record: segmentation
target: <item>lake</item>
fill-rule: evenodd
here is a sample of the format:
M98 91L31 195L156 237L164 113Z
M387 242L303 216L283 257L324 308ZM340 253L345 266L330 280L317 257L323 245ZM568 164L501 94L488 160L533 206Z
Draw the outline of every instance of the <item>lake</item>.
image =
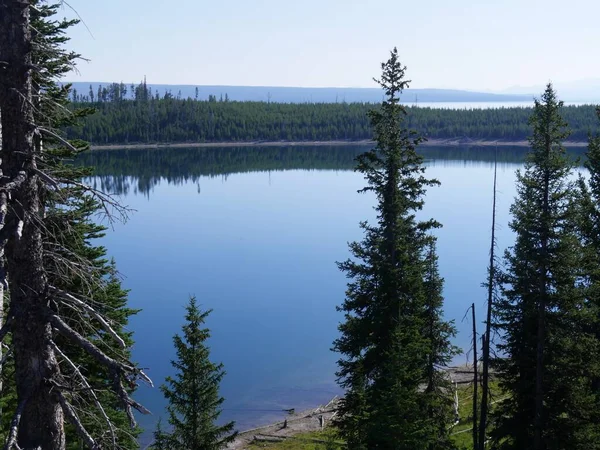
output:
M83 163L97 166L93 184L121 197L122 202L135 210L126 224L119 224L103 239L110 255L114 257L130 295L130 307L143 309L130 323L135 339L134 357L159 386L171 371L170 360L173 356L172 335L180 331L188 295L196 295L203 307L214 309L207 322L212 332L210 343L213 361L223 362L227 372L220 390L225 399L223 419L235 420L241 430L284 417L283 408L304 409L326 402L341 391L335 383L336 355L330 351L342 315L334 308L343 301L346 281L334 262L348 258L347 242L360 239L359 221L375 219L373 196L355 192L365 185L361 175L352 171L355 157L366 148L354 147L232 147L218 148L127 150L97 150L82 157ZM489 246L494 148L436 148L423 148L428 176L440 179L442 186L429 191L422 217L433 217L443 224L439 237L440 270L445 280L445 315L458 325L456 344L468 350L471 324L462 320L471 302L477 305L479 317L483 317L486 294L480 284L485 280ZM502 148L498 154L498 245L501 250L511 244L508 210L515 194L515 170L522 165L525 148ZM151 429L165 407L159 389L140 387L136 397L156 414L141 418L141 425Z

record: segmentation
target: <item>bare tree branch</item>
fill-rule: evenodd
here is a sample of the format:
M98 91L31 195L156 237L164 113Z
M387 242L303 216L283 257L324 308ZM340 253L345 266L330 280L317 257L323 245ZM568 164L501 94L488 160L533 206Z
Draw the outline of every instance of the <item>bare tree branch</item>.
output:
M10 356L12 356L12 349L9 349L2 357L2 358L0 361L0 368L4 365Z
M11 315L6 321L0 330L0 342L4 341L3 340L6 336L11 330L13 319Z
M38 130L56 139L71 150L75 152L79 152L79 150L75 147L68 141L56 133L50 130L43 127L38 126L37 129Z
M25 171L20 171L13 179L5 183L0 185L0 190L2 191L9 192L17 189L27 180L27 175Z
M73 408L67 400L62 392L58 389L57 393L60 403L65 414L70 423L74 426L76 430L78 435L82 438L85 444L92 450L100 450L100 447L87 431L77 415Z
M116 448L116 439L114 426L112 422L106 413L96 394L94 390L90 385L86 378L81 372L78 368L64 353L56 344L55 342L51 342L54 349L71 367L75 373L80 379L85 388L88 389L96 405L104 419L106 423L109 428L113 444L113 448Z
M57 181L53 179L53 178L44 172L36 168L34 170L36 174L57 191L59 191L60 187Z
M113 389L120 399L125 409L131 425L133 428L136 424L132 408L136 409L143 414L150 414L150 411L130 397L123 385L122 375L133 377L128 382L135 383L135 378L140 378L153 387L152 381L142 370L125 363L120 362L108 356L92 343L70 327L58 315L50 315L49 319L53 326L57 329L60 334L69 339L78 345L99 362L109 369L112 374L113 382Z
M73 303L74 303L82 308L99 322L104 330L110 334L112 338L116 340L119 345L122 349L126 349L126 345L122 338L118 335L104 318L104 317L87 304L74 296L55 287L49 286L50 289L56 292L60 296L64 299Z
M120 204L118 200L111 195L101 191L89 185L70 179L64 179L60 178L55 180L65 185L69 185L77 187L88 193L99 202L107 217L112 224L114 215L110 210L111 208L120 215L120 219L124 222L127 219L130 209Z
M142 405L137 402L130 397L123 385L122 380L118 373L113 373L113 389L118 395L122 402L125 406L126 413L129 419L131 427L134 428L137 424L133 412L132 408L133 408L144 414L150 414L152 413Z
M119 362L108 356L92 343L70 327L57 315L51 314L49 317L51 324L65 337L76 343L99 362L118 374L125 372L141 379L153 387L151 379L140 369L125 363Z
M15 413L11 422L8 437L4 449L5 450L19 449L17 442L17 437L19 429L20 422L23 411L29 398L28 394L21 401L18 405L16 409Z
M67 1L63 0L60 2L65 5L70 9L76 14L78 18L81 22L85 26L91 37L95 40L95 38L88 26L83 19L79 14L77 10L70 5Z

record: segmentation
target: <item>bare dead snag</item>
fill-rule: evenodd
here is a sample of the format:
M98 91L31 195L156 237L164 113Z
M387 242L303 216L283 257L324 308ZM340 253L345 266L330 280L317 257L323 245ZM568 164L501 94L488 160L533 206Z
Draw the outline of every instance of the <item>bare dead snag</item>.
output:
M483 337L482 360L482 396L480 412L479 433L479 450L485 450L486 434L488 419L490 398L489 385L491 327L494 296L494 289L496 276L495 271L495 249L496 243L495 239L496 217L497 172L497 150L496 148L494 165L492 223L490 251L490 258L488 272L487 288L488 292L486 321L485 330Z
M0 0L0 60L5 61L0 78L0 102L2 134L2 181L0 188L5 195L6 203L0 206L6 221L14 220L19 239L9 238L4 249L10 294L10 306L14 321L11 327L17 397L20 409L18 425L10 431L17 432L16 443L23 448L40 448L51 450L63 450L65 445L62 409L47 380L58 378L60 373L54 352L50 345L51 327L44 313L47 281L43 266L43 250L41 233L33 218L40 216L43 209L39 194L39 178L34 172L36 168L34 138L31 72L32 54L29 1Z
M88 339L69 326L59 307L66 304L81 320L77 327L100 329L123 349L126 345L111 323L89 299L55 287L74 278L90 283L90 291L100 285L91 286L98 277L92 263L76 257L46 227L47 193L67 199L75 192L94 197L111 221L115 212L124 219L127 211L111 196L52 170L43 136L71 150L77 150L52 127L52 119L43 115L48 102L53 102L33 80L44 67L44 61L33 61L33 52L45 43L33 39L30 18L31 4L26 0L0 0L0 117L2 157L0 164L0 261L7 261L5 266L0 265L0 292L10 287L10 316L0 318L0 343L8 333L12 333L12 353L15 363L15 374L18 407L12 422L5 449L32 448L47 450L63 450L65 446L64 422L65 418L74 426L86 445L97 449L97 442L78 417L77 405L82 391L88 393L86 400L92 399L114 440L115 429L84 374L55 343L54 338L57 332L70 343L81 348L107 369L114 390L134 425L133 408L145 414L150 412L132 398L125 387L135 384L140 379L150 384L150 379L124 357L110 357ZM62 373L59 359L70 366ZM62 108L61 117L71 113L59 104L55 105ZM56 258L56 264L47 264L48 258Z

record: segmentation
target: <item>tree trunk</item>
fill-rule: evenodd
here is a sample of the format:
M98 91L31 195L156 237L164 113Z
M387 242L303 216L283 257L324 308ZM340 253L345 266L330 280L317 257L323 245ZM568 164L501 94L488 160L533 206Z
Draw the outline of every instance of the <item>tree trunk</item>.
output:
M482 363L482 394L479 429L479 450L485 450L487 422L490 396L489 391L490 342L491 338L491 325L494 295L495 265L495 233L496 211L497 168L497 149L496 147L494 170L493 193L493 204L492 225L488 282L488 300L485 332L483 336Z
M473 438L473 448L478 450L478 428L477 424L478 416L477 409L478 411L478 376L477 339L475 304L473 303L471 307L472 311L473 335L473 386L474 388L472 409L473 419L472 440Z
M548 288L548 261L549 219L550 210L549 203L549 191L550 175L549 170L546 166L544 175L542 220L541 231L541 244L542 262L540 288L540 296L537 307L537 337L536 360L535 406L534 429L534 450L542 450L544 447L543 442L544 416L544 386L543 382L544 370L544 358L546 327L546 315ZM552 143L549 139L549 130L546 139L546 158L549 160L552 148Z
M6 277L5 266L4 245L0 243L0 330L5 324L5 303L4 299L5 293L5 286L7 281ZM4 228L7 211L7 197L5 193L0 193L0 229ZM0 398L2 398L4 389L3 381L4 363L0 362ZM0 113L0 156L2 149L2 131L1 110ZM3 342L0 342L0 361L2 361L4 356L3 349ZM0 177L2 177L2 170L1 157L0 160ZM0 421L2 418L3 410L0 405Z
M51 345L52 329L48 320L49 298L47 294L47 283L42 261L42 238L39 226L43 206L40 201L39 190L40 183L36 171L31 75L31 36L29 20L29 2L24 0L0 0L0 108L2 112L2 146L3 150L2 173L12 181L24 176L24 181L12 190L7 222L19 223L17 236L11 238L6 247L6 257L10 296L10 312L14 319L12 332L16 377L17 399L22 411L17 436L18 447L25 449L61 450L66 447L63 426L63 413L57 397L53 393L52 381L57 381L60 373L56 357Z

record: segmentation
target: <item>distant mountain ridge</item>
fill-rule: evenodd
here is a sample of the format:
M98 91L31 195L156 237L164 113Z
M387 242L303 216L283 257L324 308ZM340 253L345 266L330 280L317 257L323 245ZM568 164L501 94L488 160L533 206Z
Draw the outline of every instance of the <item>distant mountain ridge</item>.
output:
M554 86L560 99L569 102L579 102L600 103L600 77L593 79L586 79L575 81L564 82L558 81L553 83ZM535 92L537 96L544 90L544 86L538 85L536 86L513 86L498 92L499 94L518 95L522 95Z
M211 86L152 84L148 82L147 86L152 89L153 93L158 91L162 98L166 91L170 91L173 96L177 97L180 92L182 98L196 98L196 89L198 89L198 99L205 100L210 96L214 96L218 99L227 95L228 99L234 101L256 101L286 103L376 103L381 102L383 95L382 90L377 88L344 88L326 87L322 88L251 86ZM436 102L509 102L532 101L532 95L516 94L499 94L446 89L408 89L403 93L402 102L410 104ZM71 82L79 95L88 95L90 86L96 95L99 85L108 86L112 82ZM125 83L128 90L127 96L131 98L131 83Z

